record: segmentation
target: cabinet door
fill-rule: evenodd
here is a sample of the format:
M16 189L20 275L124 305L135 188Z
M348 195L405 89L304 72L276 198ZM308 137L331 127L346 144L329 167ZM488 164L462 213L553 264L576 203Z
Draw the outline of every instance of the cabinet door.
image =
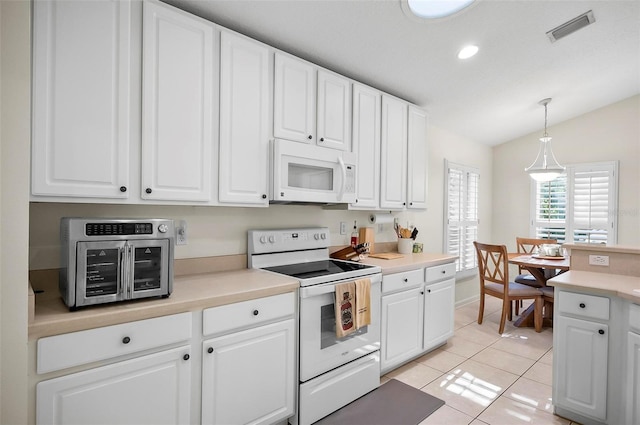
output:
M455 285L455 279L450 279L439 283L425 286L424 291L425 302L424 303L424 328L423 349L427 350L445 342L449 338L454 335L454 325Z
M560 315L554 325L554 332L558 332L554 347L554 404L603 421L606 419L607 387L608 326L604 324L566 317Z
M382 324L381 347L381 369L383 373L409 359L418 355L422 350L423 326L423 305L424 299L421 287L410 290L382 297L382 313L381 318Z
M113 1L96 2L76 1L38 1L33 3L33 92L32 195L116 198L127 198L129 182L129 155L131 107L130 91L131 75L131 5L129 1Z
M408 143L407 166L407 209L427 209L428 170L428 154L426 133L427 127L427 119L426 112L413 106L409 106L408 113Z
M295 358L296 354L294 343L294 322L292 319L208 340L203 342L202 399L202 424L270 424L291 416L294 411Z
M381 146L381 195L380 206L384 209L404 209L406 202L407 122L407 103L400 100L382 95L382 123Z
M381 94L377 90L358 84L354 84L353 91L353 151L357 154L358 162L356 169L357 181L356 203L351 207L370 209L376 209L379 205L380 181L380 131L381 109Z
M628 332L627 345L627 380L627 398L626 402L627 410L627 423L632 424L636 424L640 423L640 335L632 332Z
M189 347L185 346L53 379L41 382L37 385L36 420L37 424L167 424L190 423L191 364Z
M351 151L352 96L351 83L348 79L339 75L322 70L318 70L318 87L317 94L318 98L317 107L317 135L318 139L317 144L320 146L347 151Z
M296 58L275 53L274 99L274 137L307 143L316 143L316 135L315 131L316 121L316 68L311 64Z
M222 202L268 206L267 198L270 88L269 77L269 51L267 47L244 37L223 31L221 35L220 103L220 153L219 174L219 201Z
M216 84L214 70L214 29L211 23L168 6L159 3L143 2L143 84L142 105L143 111L142 134L142 180L141 195L143 199L189 201L209 201L211 193L211 181L213 130L213 91Z

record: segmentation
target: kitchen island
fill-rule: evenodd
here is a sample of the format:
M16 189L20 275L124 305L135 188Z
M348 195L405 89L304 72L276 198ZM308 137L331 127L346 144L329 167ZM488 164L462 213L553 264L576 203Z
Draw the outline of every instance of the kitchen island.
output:
M555 414L586 424L599 424L640 423L640 249L630 247L591 245L565 245L571 252L571 270L549 280L548 285L555 287L554 326L553 403Z

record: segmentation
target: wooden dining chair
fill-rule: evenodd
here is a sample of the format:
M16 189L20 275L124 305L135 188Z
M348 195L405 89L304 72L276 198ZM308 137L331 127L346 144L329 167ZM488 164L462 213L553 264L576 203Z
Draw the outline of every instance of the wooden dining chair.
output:
M553 239L542 239L530 238L516 237L517 253L530 254L534 253L535 249L544 244L557 244L557 240ZM535 278L520 266L518 266L518 274L514 280L515 282L539 288L542 286Z
M480 304L478 318L478 325L483 323L485 295L490 295L503 300L499 330L499 334L503 333L507 316L511 316L511 302L529 299L534 299L534 324L536 332L541 332L542 325L543 292L537 288L509 281L507 249L505 245L497 245L485 244L475 241L474 245L476 250L478 261L480 284Z

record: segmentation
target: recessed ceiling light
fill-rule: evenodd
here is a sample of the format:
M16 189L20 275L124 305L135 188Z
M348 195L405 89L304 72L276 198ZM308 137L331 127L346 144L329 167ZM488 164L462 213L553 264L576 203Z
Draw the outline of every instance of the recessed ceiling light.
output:
M477 53L479 49L478 46L474 45L470 45L463 47L458 53L458 58L461 59L467 59L472 57Z
M435 19L445 17L454 14L472 4L476 0L406 0L408 4L410 11L418 17L430 19Z

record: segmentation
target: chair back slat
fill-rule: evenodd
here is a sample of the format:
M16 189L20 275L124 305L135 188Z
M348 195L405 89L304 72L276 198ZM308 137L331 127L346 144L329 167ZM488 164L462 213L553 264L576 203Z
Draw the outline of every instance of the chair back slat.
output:
M509 279L507 261L507 253L506 246L502 245L493 245L474 242L478 258L479 274L482 286L487 281L501 284L505 286L505 291L508 290Z
M516 237L517 253L530 254L534 252L534 250L544 244L557 244L557 239L544 239L530 238ZM523 274L523 268L520 266L518 266L519 274Z

